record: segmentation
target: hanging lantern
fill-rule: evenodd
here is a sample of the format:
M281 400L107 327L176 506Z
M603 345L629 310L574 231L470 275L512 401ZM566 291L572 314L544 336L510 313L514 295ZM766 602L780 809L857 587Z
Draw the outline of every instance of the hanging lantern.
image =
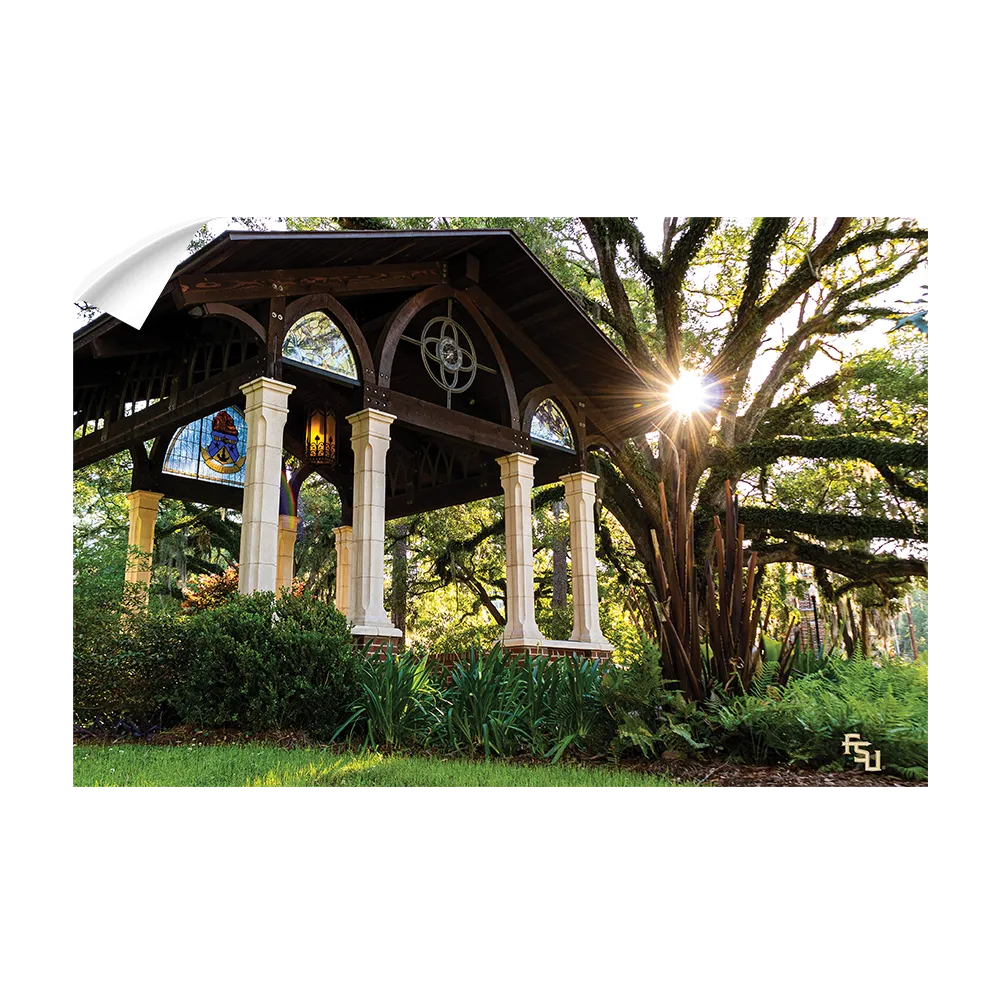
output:
M306 450L308 460L317 464L329 464L333 461L335 454L336 420L334 412L318 409L311 412L307 423Z

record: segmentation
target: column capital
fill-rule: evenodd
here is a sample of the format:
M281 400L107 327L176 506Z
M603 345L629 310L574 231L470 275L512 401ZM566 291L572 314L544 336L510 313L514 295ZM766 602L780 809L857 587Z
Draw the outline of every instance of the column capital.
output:
M336 539L341 537L350 538L352 531L352 525L342 525L333 529L333 533Z
M131 503L137 503L141 506L153 506L158 505L159 501L164 497L164 494L156 492L144 490L133 490L126 495ZM145 505L142 501L146 501Z
M347 422L352 425L354 436L360 432L371 431L375 428L388 428L396 419L395 415L387 412L371 408L367 408L346 416Z
M533 467L538 461L537 457L525 453L515 452L495 459L501 468L501 477L514 476L520 474L533 475Z
M587 484L591 487L590 492L593 492L594 485L598 482L600 477L598 475L584 471L578 471L558 477L569 488L577 490L586 490Z
M296 387L292 384L287 383L264 376L260 376L240 386L240 390L247 396L258 393L262 395L268 392L276 396L288 396Z

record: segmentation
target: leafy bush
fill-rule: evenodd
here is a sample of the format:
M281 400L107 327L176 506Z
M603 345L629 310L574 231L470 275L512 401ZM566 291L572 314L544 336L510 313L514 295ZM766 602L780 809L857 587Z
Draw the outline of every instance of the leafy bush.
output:
M353 734L360 723L365 731L364 745L371 747L385 746L392 747L426 741L430 726L430 713L434 700L434 693L431 687L426 655L420 656L409 650L401 654L388 651L383 659L376 655L368 655L358 667L356 694L349 719L338 729Z
M73 691L74 725L81 728L119 729L135 733L177 720L167 705L178 674L183 648L183 625L168 615L136 614L140 599L136 588L123 588L120 579L116 588L79 589L74 592Z
M207 726L231 725L253 730L290 727L330 735L353 698L357 653L344 616L332 606L312 598L262 592L236 596L215 608L195 614L187 627L184 670L172 698L175 708L184 721Z
M668 727L675 733L682 727L693 749L712 748L715 752L751 763L792 763L814 768L856 766L843 752L842 742L846 733L857 732L875 749L880 750L883 769L911 778L927 777L927 669L901 660L890 660L879 666L857 656L849 660L829 658L821 666L806 664L808 672L793 676L784 688L771 683L776 665L767 662L746 693L712 697L702 706L684 705L676 698L665 707Z
M183 591L182 609L191 612L217 607L238 593L238 566L234 565L228 567L220 573L199 574Z
M451 621L444 617L430 629L425 639L425 649L432 656L446 654L464 654L471 648L478 648L489 645L498 641L502 632L502 627L494 622L486 623L479 617L457 621Z
M220 606L238 593L239 573L238 564L233 564L219 573L207 573L196 576L193 582L183 589L182 609L190 612L209 609ZM305 592L305 580L294 580L286 592L295 597L303 596Z

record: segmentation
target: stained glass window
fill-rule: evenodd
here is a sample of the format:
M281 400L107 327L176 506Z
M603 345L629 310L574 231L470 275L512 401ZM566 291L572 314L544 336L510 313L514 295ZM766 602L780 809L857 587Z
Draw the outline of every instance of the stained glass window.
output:
M553 399L549 398L539 404L532 418L530 428L530 435L532 439L540 442L569 450L575 451L574 438L568 421L562 410Z
M195 421L177 430L168 446L162 469L166 473L239 487L244 486L247 442L247 428L242 409L232 406Z
M347 339L336 324L325 313L316 311L303 316L292 325L286 336L283 347L283 357L357 381L357 367Z

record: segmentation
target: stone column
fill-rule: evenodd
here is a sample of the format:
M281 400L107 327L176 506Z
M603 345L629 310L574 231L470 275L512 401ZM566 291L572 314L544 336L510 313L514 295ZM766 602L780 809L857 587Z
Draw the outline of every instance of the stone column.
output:
M352 538L352 527L347 524L334 529L336 549L336 580L335 603L336 608L348 618L351 612L350 587L350 550Z
M244 594L265 590L274 591L277 585L279 496L283 462L283 432L288 410L287 398L295 386L266 377L260 377L241 386L247 401L245 412L248 434L241 535L239 577L239 592Z
M534 564L531 501L531 492L533 484L533 467L538 458L525 454L515 453L496 459L501 468L501 480L504 492L506 556L506 623L501 642L508 646L538 646L546 641L536 625L534 602Z
M583 643L593 649L612 648L601 632L599 620L599 604L597 578L594 511L596 475L582 471L560 477L564 485L570 520L570 551L572 567L572 598L574 625L571 641Z
M352 447L354 455L353 529L349 562L350 572L350 612L348 616L354 635L401 636L401 632L392 625L384 606L384 554L386 475L386 457L390 442L389 428L395 419L394 415L368 408L346 418L352 426Z
M294 579L294 549L300 520L297 516L285 514L279 514L278 523L278 544L276 588L279 592L291 587Z
M126 564L125 581L127 585L140 585L142 589L135 589L134 596L138 600L148 604L148 589L151 577L151 564L154 534L159 502L163 494L142 490L137 490L128 494L129 506L129 517L128 552Z

